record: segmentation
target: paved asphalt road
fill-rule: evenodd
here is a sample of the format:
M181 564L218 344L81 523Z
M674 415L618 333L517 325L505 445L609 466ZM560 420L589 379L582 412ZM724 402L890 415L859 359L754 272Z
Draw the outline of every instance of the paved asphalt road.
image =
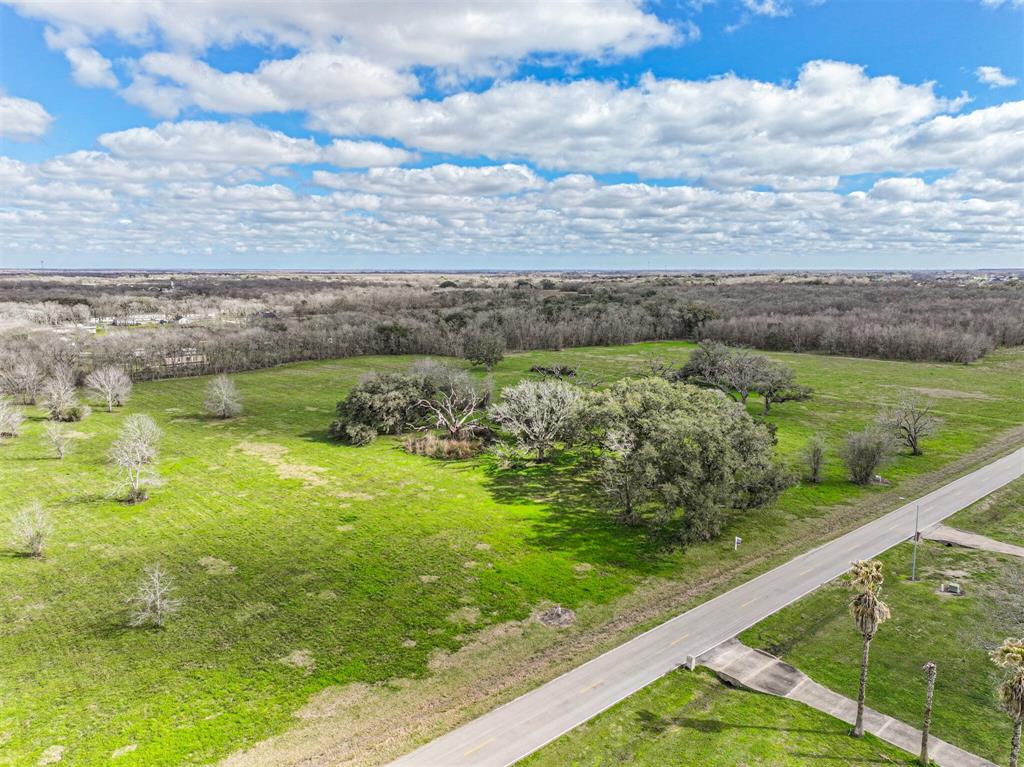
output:
M914 535L916 505L920 505L920 528L926 529L1024 474L1024 447L847 534L790 561L722 595L672 619L516 699L394 761L392 767L506 767L683 664L689 656L699 656L848 570L852 560L871 558Z

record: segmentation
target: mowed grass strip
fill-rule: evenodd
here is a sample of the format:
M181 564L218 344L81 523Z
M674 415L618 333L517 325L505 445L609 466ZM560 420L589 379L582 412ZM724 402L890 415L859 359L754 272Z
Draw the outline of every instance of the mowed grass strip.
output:
M1024 546L1024 480L1017 480L955 515L945 522L950 526L987 536L1003 542Z
M628 764L637 767L734 767L738 765L761 765L773 767L801 767L824 764L864 767L871 765L908 765L917 763L909 755L869 735L862 740L851 739L848 725L794 701L728 688L704 668L693 672L677 670L520 762L521 767L609 767Z
M52 458L43 441L42 411L34 411L23 436L0 446L0 520L34 498L51 509L57 525L47 557L39 562L11 555L0 557L0 740L0 760L32 764L47 748L62 746L68 764L103 764L148 765L203 764L282 729L312 693L331 685L423 676L434 653L456 650L484 626L526 617L540 604L554 602L572 607L613 602L648 577L689 579L736 556L722 543L668 551L642 533L615 525L570 456L517 472L494 473L486 458L450 464L405 454L392 438L361 449L331 443L325 435L336 401L367 371L406 367L410 358L380 357L305 363L233 376L245 399L245 414L228 422L206 418L201 406L207 378L139 384L127 408L68 426L78 435L65 461ZM844 431L861 426L903 386L933 388L944 423L922 458L900 457L885 474L895 480L935 469L1024 419L1019 391L1024 354L1013 349L971 366L924 365L773 354L795 366L799 380L817 389L814 401L777 405L769 419L778 425L780 451L795 464L808 435L821 432L836 444ZM143 505L127 507L109 497L113 479L105 455L125 415L140 412L152 415L165 431L160 467L164 482ZM785 539L793 523L884 489L849 486L833 453L821 485L793 488L772 508L755 511L729 526L754 551ZM493 374L498 387L517 381L534 364L573 364L600 381L642 372L654 353L683 361L692 347L683 343L511 355ZM175 578L185 607L162 632L124 628L124 602L144 566L159 561Z
M882 557L887 574L882 596L892 610L892 618L881 626L872 643L867 700L869 706L920 728L925 686L921 667L930 660L938 665L933 725L935 735L999 764L1006 763L1011 737L1011 719L998 708L996 688L1002 672L990 662L988 653L1007 636L1018 636L1024 629L1024 561L1016 558L951 547L926 541L918 548L918 582L910 582L912 545L907 542ZM853 699L857 695L861 641L847 609L851 594L840 581L823 588L739 636L742 641L782 657L824 685ZM939 593L943 582L958 582L967 592L959 597Z

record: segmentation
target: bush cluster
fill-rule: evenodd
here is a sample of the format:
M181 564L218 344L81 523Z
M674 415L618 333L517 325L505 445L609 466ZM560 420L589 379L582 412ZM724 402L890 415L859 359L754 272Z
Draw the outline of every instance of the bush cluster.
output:
M403 442L403 448L407 453L445 460L458 460L467 459L477 454L481 448L481 441L470 439L444 439L429 432L407 437Z

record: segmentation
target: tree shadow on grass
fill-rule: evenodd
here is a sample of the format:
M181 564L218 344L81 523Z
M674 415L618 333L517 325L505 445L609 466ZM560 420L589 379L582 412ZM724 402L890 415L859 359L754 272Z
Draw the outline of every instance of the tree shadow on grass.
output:
M329 433L327 428L305 431L298 435L308 441L339 447L346 446L343 441L332 438Z
M607 507L585 462L570 455L561 454L542 464L532 464L522 469L488 469L486 487L496 501L503 504L534 506L545 513L532 515L527 543L537 547L571 553L578 561L624 568L641 575L657 575L665 570L666 555L673 549L666 540L652 536L646 529L621 525Z
M722 733L731 730L761 730L777 732L800 733L820 735L848 736L849 728L835 729L798 728L728 722L717 719L707 719L683 716L661 716L648 710L642 710L636 713L640 729L653 734L660 734L672 727L694 730L701 733L710 734Z
M108 616L97 619L91 626L90 635L100 639L115 639L133 633L159 632L164 629L149 626L133 627L128 625L128 616L122 612L116 612Z

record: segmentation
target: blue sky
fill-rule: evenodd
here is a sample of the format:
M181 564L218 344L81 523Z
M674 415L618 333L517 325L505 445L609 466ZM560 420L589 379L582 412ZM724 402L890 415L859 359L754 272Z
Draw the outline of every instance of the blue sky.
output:
M88 267L469 268L750 268L1023 267L1021 220L1024 108L1024 8L1017 0L877 1L728 0L637 4L628 0L563 4L327 4L276 10L265 4L89 2L0 4L0 266Z

